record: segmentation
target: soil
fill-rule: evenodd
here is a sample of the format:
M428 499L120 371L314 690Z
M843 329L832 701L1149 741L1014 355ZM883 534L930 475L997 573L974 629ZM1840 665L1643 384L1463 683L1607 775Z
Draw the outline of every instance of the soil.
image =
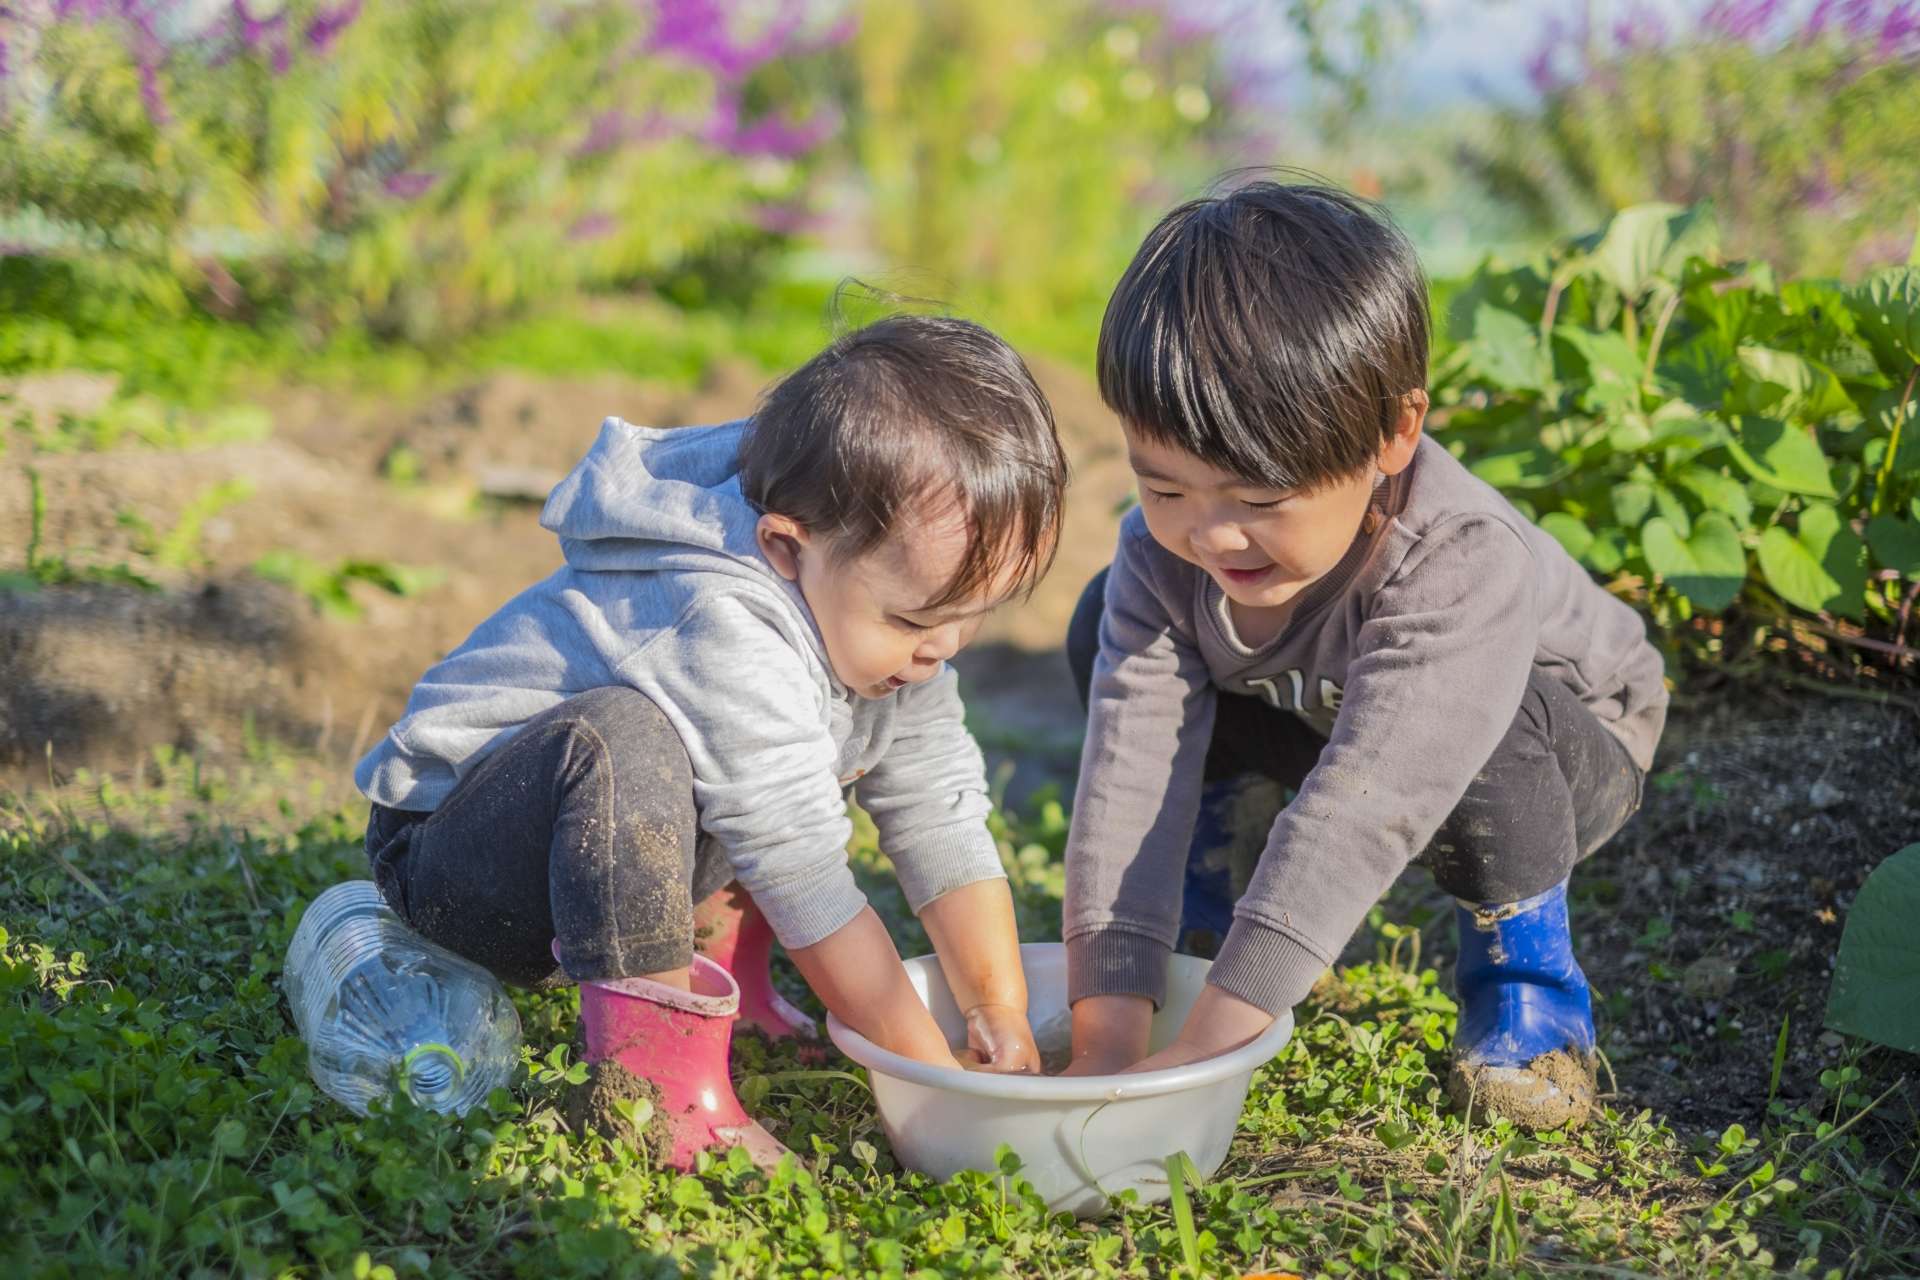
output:
M1447 1088L1450 1100L1460 1110L1471 1108L1474 1115L1499 1114L1532 1131L1579 1127L1588 1120L1595 1092L1594 1067L1567 1050L1555 1050L1530 1060L1524 1073L1502 1068L1468 1067L1455 1063L1449 1072Z
M276 429L268 441L187 451L134 450L34 456L48 504L41 554L93 566L137 559L126 513L164 533L211 484L246 477L255 492L206 521L199 544L206 563L157 576L162 590L80 584L0 597L0 789L41 784L82 767L117 772L143 766L157 745L188 749L215 763L277 741L341 776L398 714L415 679L504 600L560 563L533 501L487 498L482 488L536 493L589 447L606 413L657 426L719 421L747 413L765 378L730 366L690 392L617 378L547 379L499 373L401 405L306 388L266 396ZM1871 868L1920 834L1920 720L1905 710L1761 682L1715 688L1695 677L1672 716L1641 814L1573 878L1576 949L1595 989L1606 1104L1661 1113L1684 1129L1715 1132L1764 1112L1775 1036L1786 1022L1789 1046L1778 1095L1792 1106L1817 1100L1819 1073L1852 1050L1821 1028L1831 965L1850 902ZM1108 560L1120 503L1132 486L1117 430L1085 376L1045 362L1036 365L1076 471L1066 530L1053 571L1031 601L999 611L958 663L973 725L993 762L1012 768L1011 800L1049 782L1071 787L1083 719L1058 643L1084 583ZM387 559L442 571L441 584L411 599L355 588L366 614L357 623L321 615L303 598L247 571L264 551L285 548L330 565L349 558ZM1390 919L1423 911L1427 963L1451 957L1451 903L1418 871L1394 890ZM19 567L30 527L23 450L11 449L0 477L0 572ZM1861 1128L1899 1128L1920 1104L1909 1082ZM1913 1059L1877 1049L1866 1056L1867 1083L1913 1073ZM1347 956L1371 960L1375 944L1363 930ZM406 459L412 484L392 483L396 459Z
M191 450L131 449L33 456L47 507L39 554L85 568L131 564L162 589L103 584L66 586L0 597L0 786L41 783L83 767L120 773L143 766L156 746L236 759L259 742L278 742L345 768L397 717L416 678L507 598L560 565L556 540L538 525L539 498L590 446L606 414L657 427L724 421L748 413L766 378L744 366L722 365L690 392L616 377L550 379L503 372L401 406L313 388L272 391L264 398L275 424L269 440ZM1036 365L1078 474L1060 554L1043 590L992 618L963 669L984 735L1027 770L1017 795L1072 768L1078 727L1052 731L1049 750L1015 753L1008 746L1036 731L1034 707L1057 716L1065 669L1052 652L1084 582L1104 564L1113 540L1114 509L1132 485L1115 429L1089 382L1073 370ZM392 561L439 572L440 582L410 599L355 585L361 620L327 617L306 599L249 571L267 550L288 550L329 567L347 560ZM233 479L252 483L252 493L205 520L193 565L165 570L138 554L139 525L166 534L195 498ZM32 524L24 465L10 462L0 483L0 571L20 567Z
M673 1126L661 1107L658 1091L650 1082L638 1076L612 1058L589 1064L587 1081L568 1090L563 1107L568 1125L577 1135L595 1132L627 1142L636 1149L646 1148L657 1165L667 1165L673 1153ZM644 1134L637 1131L618 1105L645 1101L654 1108Z

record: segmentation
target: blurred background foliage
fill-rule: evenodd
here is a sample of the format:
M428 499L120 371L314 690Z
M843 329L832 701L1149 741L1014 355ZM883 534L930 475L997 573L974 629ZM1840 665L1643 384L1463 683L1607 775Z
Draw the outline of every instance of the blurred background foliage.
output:
M592 295L755 319L757 354L777 364L808 343L768 338L765 329L798 326L817 338L831 281L852 271L963 307L1034 345L1084 363L1110 283L1155 215L1234 165L1302 164L1387 201L1427 249L1436 274L1465 274L1489 247L1520 256L1650 199L1715 206L1729 255L1766 258L1784 272L1854 276L1903 257L1917 211L1910 159L1920 143L1920 9L1898 0L1678 0L1671 4L1490 0L1045 0L927 0L909 5L817 0L22 0L0 9L0 368L106 366L178 395L206 394L228 365L310 367L382 352L466 361L505 325L524 324ZM1532 45L1491 49L1451 96L1408 94L1433 79L1435 20L1534 33ZM617 360L629 344L586 341ZM581 342L534 343L559 356Z

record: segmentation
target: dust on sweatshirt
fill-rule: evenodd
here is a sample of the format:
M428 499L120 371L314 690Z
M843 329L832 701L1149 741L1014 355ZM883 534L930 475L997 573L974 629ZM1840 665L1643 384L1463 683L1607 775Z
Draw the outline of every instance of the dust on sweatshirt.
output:
M834 677L812 615L796 587L774 571L758 550L754 532L760 514L741 493L737 456L747 422L666 430L643 429L609 417L589 453L551 494L540 519L560 537L565 566L507 602L416 684L402 717L356 767L356 784L372 801L401 810L432 811L470 770L539 713L588 688L622 684L646 694L669 717L689 755L702 832L715 839L785 947L811 946L844 926L866 905L845 858L851 828L843 789L850 784L873 819L913 911L954 888L1005 874L985 820L989 807L983 757L964 724L953 670L875 701L852 694Z
M1601 588L1564 549L1429 437L1406 470L1377 487L1361 531L1339 564L1303 592L1281 633L1257 648L1239 641L1223 594L1206 572L1157 545L1138 509L1124 520L1109 580L1067 860L1063 935L1068 945L1070 998L1122 992L1164 998L1165 967L1179 927L1183 879L1219 690L1253 697L1304 720L1328 739L1317 764L1277 819L1208 981L1275 1014L1301 1000L1380 896L1436 832L1510 725L1535 666L1562 680L1622 743L1641 770L1649 769L1668 704L1662 661L1637 613Z

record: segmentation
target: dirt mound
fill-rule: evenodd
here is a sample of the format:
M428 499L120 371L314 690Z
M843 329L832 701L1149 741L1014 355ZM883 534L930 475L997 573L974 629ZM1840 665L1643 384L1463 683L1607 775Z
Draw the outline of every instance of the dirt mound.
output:
M560 564L556 540L537 525L538 498L589 448L607 414L662 428L743 417L768 379L745 366L720 365L691 392L612 376L562 380L502 372L399 405L317 388L278 389L263 395L275 423L271 439L181 451L145 449L11 457L0 482L0 547L25 548L32 528L26 466L35 469L46 509L38 554L82 570L131 565L161 590L95 583L0 597L0 784L44 780L49 745L55 770L130 768L160 743L217 757L242 749L251 734L348 762L397 716L415 679L503 601ZM1034 779L1057 775L1076 749L1075 702L1054 654L1081 586L1111 555L1115 507L1131 483L1117 433L1089 383L1073 370L1041 363L1036 370L1053 402L1077 475L1056 570L1033 599L994 618L964 671L982 723L1041 742ZM256 577L250 568L267 551L288 551L324 569L350 561L388 562L432 571L436 585L409 599L357 585L358 621L328 615L302 595ZM154 544L183 529L170 566L152 559Z

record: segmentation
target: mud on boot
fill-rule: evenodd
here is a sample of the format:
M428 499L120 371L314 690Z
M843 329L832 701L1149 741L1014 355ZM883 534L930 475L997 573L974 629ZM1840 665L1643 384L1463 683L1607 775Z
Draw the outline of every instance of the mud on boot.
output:
M1573 955L1567 912L1567 887L1565 883L1514 904L1458 903L1456 917L1461 944L1456 981L1460 1010L1447 1089L1454 1104L1481 1114L1492 1112L1533 1130L1577 1126L1587 1119L1594 1102L1595 1039L1588 982Z
M612 979L580 983L580 1013L587 1064L617 1064L624 1072L595 1069L592 1085L608 1083L603 1077L635 1078L649 1086L655 1112L647 1142L664 1162L688 1171L701 1150L742 1146L763 1170L775 1167L788 1150L747 1114L735 1095L729 1071L732 1026L739 1008L740 990L725 968L696 953L689 970L691 989L685 991L646 979Z

